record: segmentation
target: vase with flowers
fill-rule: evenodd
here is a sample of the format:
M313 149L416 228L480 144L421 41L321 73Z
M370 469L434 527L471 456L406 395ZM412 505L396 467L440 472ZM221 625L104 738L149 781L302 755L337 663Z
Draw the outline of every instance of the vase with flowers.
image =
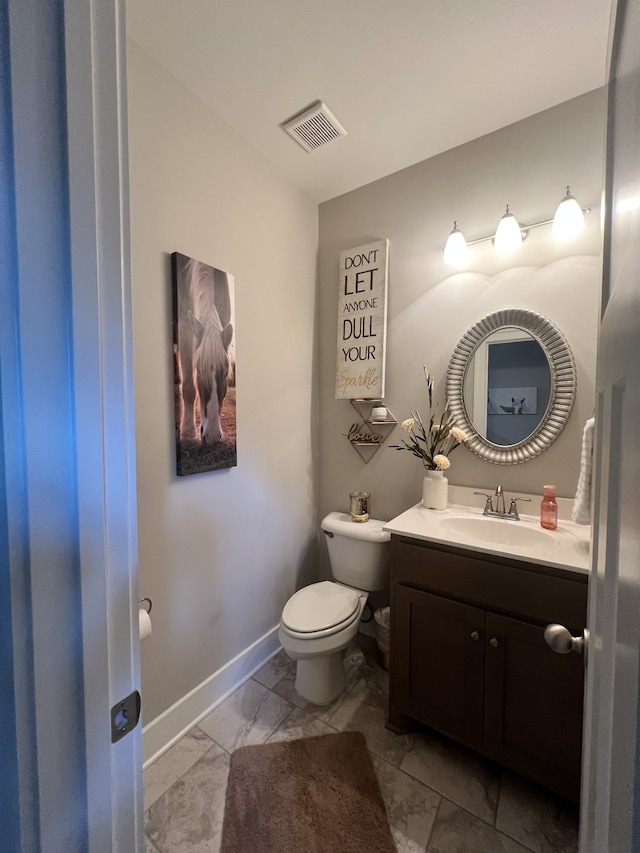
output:
M433 409L433 393L434 381L427 368L423 366L427 388L429 407L429 420L426 424L418 411L411 411L411 417L402 422L401 429L408 434L407 440L402 439L402 445L391 445L396 450L407 450L420 459L425 469L422 501L424 506L431 509L446 509L448 497L448 482L443 473L450 467L449 456L458 446L468 440L465 432L454 425L452 416L446 404L439 416L439 404Z

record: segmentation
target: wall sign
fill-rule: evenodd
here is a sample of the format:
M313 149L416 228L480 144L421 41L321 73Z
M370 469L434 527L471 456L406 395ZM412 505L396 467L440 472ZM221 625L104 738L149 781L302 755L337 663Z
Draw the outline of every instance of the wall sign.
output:
M340 259L337 340L336 385L335 398L354 399L358 398L375 399L384 397L385 373L388 264L388 240L384 239L341 252Z

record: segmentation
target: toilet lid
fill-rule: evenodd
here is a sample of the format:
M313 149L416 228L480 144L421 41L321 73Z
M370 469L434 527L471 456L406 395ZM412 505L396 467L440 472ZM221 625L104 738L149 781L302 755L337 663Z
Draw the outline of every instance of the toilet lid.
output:
M295 593L285 605L282 616L282 623L286 628L299 633L313 633L331 628L353 620L359 608L359 596L356 591L329 581L323 581L304 588Z

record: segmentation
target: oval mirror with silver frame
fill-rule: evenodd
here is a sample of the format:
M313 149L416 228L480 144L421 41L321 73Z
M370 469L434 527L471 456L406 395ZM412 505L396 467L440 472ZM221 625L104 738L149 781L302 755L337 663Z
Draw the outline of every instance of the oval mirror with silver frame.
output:
M524 309L510 308L487 315L466 332L455 349L447 371L446 391L450 411L456 425L470 436L464 445L481 459L503 465L517 464L531 460L548 448L562 431L572 411L576 392L576 371L572 352L562 333L546 318L535 312Z

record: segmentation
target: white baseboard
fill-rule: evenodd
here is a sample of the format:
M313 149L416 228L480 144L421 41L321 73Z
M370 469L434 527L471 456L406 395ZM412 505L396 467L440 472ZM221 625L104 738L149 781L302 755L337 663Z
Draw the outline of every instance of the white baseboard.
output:
M242 684L246 681L281 649L277 635L278 625L264 635L183 697L171 707L143 727L142 733L143 765L145 769Z

